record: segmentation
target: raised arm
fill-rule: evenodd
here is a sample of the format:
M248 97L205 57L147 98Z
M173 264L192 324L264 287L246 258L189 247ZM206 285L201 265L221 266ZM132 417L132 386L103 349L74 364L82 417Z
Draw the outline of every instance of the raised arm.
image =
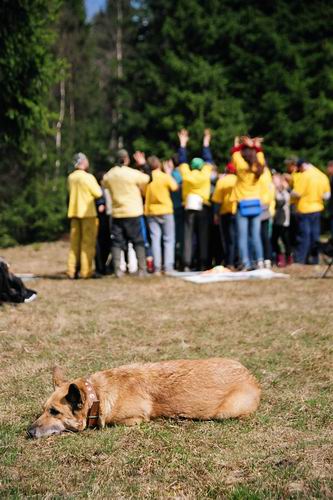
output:
M179 142L178 157L179 164L186 163L188 163L187 150L187 144L189 139L189 135L187 130L185 129L181 129L178 133Z
M136 151L133 156L134 159L140 171L150 176L150 183L152 179L152 173L150 168L146 160L145 153L140 151Z
M203 141L202 156L203 160L207 163L214 163L212 153L210 148L211 138L211 133L210 129L206 128L204 132Z

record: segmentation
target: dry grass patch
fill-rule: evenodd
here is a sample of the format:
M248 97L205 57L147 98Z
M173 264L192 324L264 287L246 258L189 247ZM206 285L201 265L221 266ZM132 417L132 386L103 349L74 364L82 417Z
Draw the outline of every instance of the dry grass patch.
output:
M321 280L314 278L318 271L312 268L292 270L291 280L248 283L222 283L200 286L169 278L127 279L117 281L110 277L100 280L70 282L61 278L66 258L67 243L62 242L7 250L1 253L11 261L14 272L37 272L47 277L33 282L40 296L34 303L17 307L5 306L0 309L1 355L0 377L1 447L0 493L2 497L77 498L227 498L235 499L298 498L332 498L332 377L332 310L331 301L332 279ZM51 366L56 363L63 365L72 377L134 361L150 361L174 358L196 358L210 356L236 357L255 373L263 386L262 403L256 415L245 421L203 422L160 420L133 428L111 427L102 431L86 431L79 435L67 435L36 441L25 440L25 429L40 410L42 402L51 391Z

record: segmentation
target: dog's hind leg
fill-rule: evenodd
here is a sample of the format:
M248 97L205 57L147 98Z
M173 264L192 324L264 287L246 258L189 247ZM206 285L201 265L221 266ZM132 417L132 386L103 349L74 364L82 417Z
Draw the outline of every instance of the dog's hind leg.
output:
M253 384L249 384L233 390L226 397L223 402L219 407L214 417L216 419L221 419L242 417L246 417L255 411L259 405L260 395L260 390L258 386Z

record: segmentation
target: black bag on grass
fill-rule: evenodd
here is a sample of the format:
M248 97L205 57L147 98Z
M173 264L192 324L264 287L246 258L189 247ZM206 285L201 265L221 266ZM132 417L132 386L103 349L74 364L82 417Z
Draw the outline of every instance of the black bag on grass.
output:
M8 264L2 259L0 259L0 302L6 302L17 303L30 302L37 297L37 292L33 290L26 288L22 280L9 271Z

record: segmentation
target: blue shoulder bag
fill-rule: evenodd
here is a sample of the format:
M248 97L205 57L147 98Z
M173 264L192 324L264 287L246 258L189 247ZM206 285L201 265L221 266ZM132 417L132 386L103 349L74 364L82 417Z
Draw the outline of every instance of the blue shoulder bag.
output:
M240 215L244 217L254 217L260 215L262 210L261 203L259 199L246 199L248 200L243 200L238 203L238 208L240 212Z

